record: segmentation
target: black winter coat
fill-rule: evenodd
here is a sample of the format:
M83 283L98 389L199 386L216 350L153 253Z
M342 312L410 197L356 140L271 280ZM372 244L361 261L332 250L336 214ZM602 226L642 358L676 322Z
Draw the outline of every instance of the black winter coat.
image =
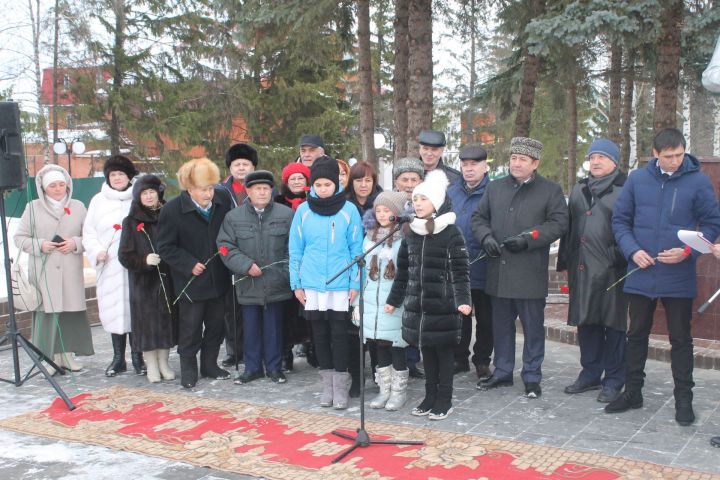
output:
M548 269L550 244L561 237L566 231L568 226L568 210L561 186L535 173L530 181L520 184L510 175L490 182L472 218L472 228L474 236L481 245L486 236L492 234L498 243L502 243L506 238L537 229L538 237L533 239L528 236L529 249L514 254L503 248L500 257L488 259L488 266L485 290L491 296L520 299L545 299L548 292Z
M198 263L204 263L213 256L204 272L192 281L180 300L192 302L222 298L230 286L230 275L222 260L215 255L218 251L216 241L219 230L226 214L233 207L230 197L225 189L216 186L212 202L213 207L208 221L200 214L187 191L182 191L180 195L172 199L161 209L158 234L158 253L170 266L175 291L173 299L178 295L193 276L192 269Z
M627 178L624 173L618 172L612 184L597 196L597 202L592 196L586 178L575 185L569 198L570 227L568 232L561 241L558 257L557 271L567 270L570 295L568 318L568 325L600 325L626 331L627 306L628 302L620 284L608 292L607 288L619 279L625 274L627 263L615 240L611 224L612 210Z
M461 230L451 223L439 233L420 235L411 230L402 241L398 254L397 273L386 303L396 307L404 306L402 333L403 339L410 344L418 347L455 345L459 343L461 335L461 315L457 310L460 305L471 305L468 257L466 245ZM450 211L450 202L448 199L440 210L441 214ZM453 222L455 213L450 213Z
M157 267L146 264L146 258L149 253L157 253L156 242L159 212L153 212L143 208L137 201L132 202L128 216L123 220L118 255L120 263L128 270L129 280L129 294L133 351L149 351L159 349L169 349L177 344L177 311L173 304L173 285L169 273L170 269L166 262L161 262ZM136 228L140 223L144 223L144 233ZM160 279L161 275L167 297L165 296Z

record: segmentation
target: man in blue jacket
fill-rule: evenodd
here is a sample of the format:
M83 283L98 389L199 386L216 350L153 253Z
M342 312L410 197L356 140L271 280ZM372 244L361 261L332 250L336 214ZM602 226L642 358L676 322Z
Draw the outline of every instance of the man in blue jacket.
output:
M691 332L692 303L696 293L696 258L699 254L686 249L676 235L679 229L700 230L706 238L714 241L720 232L720 212L715 194L710 181L700 170L700 162L685 151L685 140L681 132L673 128L667 128L660 131L653 140L653 156L647 166L631 173L620 196L615 204L612 223L614 234L618 245L629 262L628 271L640 266L639 270L625 279L624 290L629 296L629 323L626 353L626 384L623 394L604 408L607 413L620 413L643 405L642 389L645 375L644 368L647 357L649 336L658 299L662 302L665 311L671 347L671 365L674 383L676 421L683 426L691 425L696 419L692 408L693 366L693 346Z
M466 241L470 263L484 251L472 234L471 220L489 181L487 161L487 153L482 146L468 146L461 150L460 155L462 177L449 186L448 193L453 206L453 210L457 216L456 224L462 232ZM492 325L492 314L490 297L485 292L485 280L487 268L486 260L479 260L470 264L471 296L475 314L476 336L472 359L478 378L486 378L490 376L489 366L493 348ZM472 316L463 316L460 343L455 350L455 373L468 372L470 368L468 359L473 327Z

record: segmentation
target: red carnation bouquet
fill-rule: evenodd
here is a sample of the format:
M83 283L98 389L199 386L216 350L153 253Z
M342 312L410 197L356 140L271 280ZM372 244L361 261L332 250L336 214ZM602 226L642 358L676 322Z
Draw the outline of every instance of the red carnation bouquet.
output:
M227 256L229 251L227 247L221 246L214 254L203 263L204 266L207 266L209 262L215 258L219 254L223 256ZM196 277L196 275L193 275L181 291L175 300L174 299L173 305L175 305L179 300L185 292L186 290Z

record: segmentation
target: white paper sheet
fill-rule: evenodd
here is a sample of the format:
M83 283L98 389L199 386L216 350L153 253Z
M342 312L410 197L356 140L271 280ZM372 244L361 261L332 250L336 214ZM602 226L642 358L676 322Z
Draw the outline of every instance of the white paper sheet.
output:
M697 251L703 253L710 253L710 247L712 246L712 242L708 241L703 235L702 232L687 230L679 230L677 234L679 239L684 243L692 248Z

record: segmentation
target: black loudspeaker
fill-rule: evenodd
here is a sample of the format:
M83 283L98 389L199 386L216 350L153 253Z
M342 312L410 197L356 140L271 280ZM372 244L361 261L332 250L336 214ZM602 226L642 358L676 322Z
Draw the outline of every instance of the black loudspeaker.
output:
M26 184L25 165L24 151L22 142L19 105L15 102L0 102L0 191L4 191L24 188Z

